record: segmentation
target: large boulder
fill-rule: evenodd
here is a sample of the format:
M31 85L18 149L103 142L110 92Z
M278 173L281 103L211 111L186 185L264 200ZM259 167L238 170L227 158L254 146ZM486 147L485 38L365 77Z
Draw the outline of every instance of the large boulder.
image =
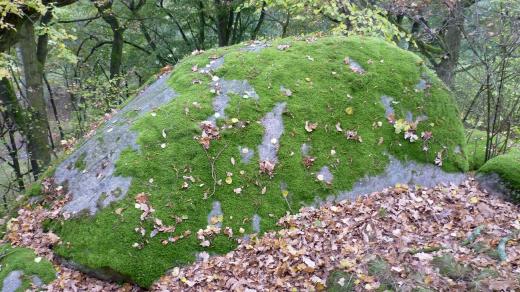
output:
M329 37L281 39L272 43L257 42L203 52L196 52L178 64L171 73L162 76L125 106L56 168L54 180L68 189L72 197L64 208L64 219L48 225L62 238L55 250L67 263L101 277L132 281L144 287L148 286L168 269L231 250L239 240L248 240L252 234L274 229L278 218L305 205L317 205L324 201L350 198L400 183L429 186L442 182L459 182L467 168L463 128L450 93L417 56L378 39Z
M489 160L479 169L476 177L482 187L483 187L491 193L512 201L516 203L520 203L520 149L516 148L512 148L508 153L497 156Z

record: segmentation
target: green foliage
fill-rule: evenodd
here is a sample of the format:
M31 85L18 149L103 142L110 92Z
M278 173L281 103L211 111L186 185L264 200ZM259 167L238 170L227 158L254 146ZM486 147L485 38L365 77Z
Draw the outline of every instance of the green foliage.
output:
M466 134L468 138L467 141L467 153L469 165L469 170L477 170L485 163L486 143L486 132L478 130L467 130Z
M432 264L439 269L440 274L456 281L457 280L465 279L465 280L469 279L472 271L470 267L460 264L456 260L452 255L448 254L444 254L443 256L433 257Z
M28 9L33 10L40 14L44 14L46 12L47 8L42 2L41 0L0 0L0 29L15 29L11 23L7 22L6 17L11 14L12 15L16 15L19 17L23 17L25 14L24 10Z
M41 195L42 188L41 183L37 182L34 182L30 187L27 192L27 194L29 197L33 197Z
M139 119L133 127L139 134L140 152L124 151L116 165L119 175L134 178L126 198L98 212L96 216L58 222L51 226L67 244L56 247L57 254L93 268L109 268L130 278L141 286L147 287L168 268L193 262L196 252L224 253L236 246L235 240L221 234L212 239L209 248L201 246L194 233L206 227L213 200L220 200L224 212L223 225L231 227L235 233L242 227L246 234L252 232L251 220L254 214L261 215L261 230L275 230L277 218L319 198L350 189L356 181L367 175L375 175L384 170L388 161L385 151L402 160L411 159L432 164L437 151L446 151L443 169L454 171L467 169L466 156L453 152L458 144L464 149L464 134L450 95L438 80L423 66L418 57L378 39L337 37L320 39L310 43L295 39L282 39L258 53L242 51L240 46L210 51L200 55L189 57L177 65L169 82L179 95L174 101ZM245 128L233 127L221 131L221 140L212 142L207 154L213 158L222 151L215 164L218 183L216 193L210 197L212 182L210 163L202 147L193 137L200 134L199 123L213 114L212 101L213 95L209 89L210 77L190 70L196 64L200 69L208 63L209 56L226 54L225 62L215 75L230 80L248 80L260 97L259 101L233 96L226 110L227 119L218 122L220 127L233 125L233 118L249 122ZM263 129L257 122L279 102L287 102L287 112L283 115L285 132L281 139L278 164L273 178L259 173L258 163L241 164L238 146L255 149L262 141ZM432 131L434 139L425 153L421 142L410 143L387 122L380 97L385 94L396 98L395 110L397 118L403 118L409 110L416 116L427 115L429 120L418 125L418 131ZM148 192L151 206L156 210L154 216L167 224L175 224L180 217L174 233L149 237L153 222L139 221L140 211L134 208L136 194ZM316 174L323 165L329 165L336 178L330 186L316 179ZM308 169L303 165L300 147L304 142L313 145L309 155L316 157L316 163ZM422 74L431 74L432 86L426 93L412 90ZM339 121L345 130L356 129L364 142L346 140L344 132L337 132L334 127ZM366 74L356 74L343 62L347 55L366 69ZM189 230L193 235L165 246L161 242L171 236L178 236ZM319 128L309 134L304 128L306 120L318 123ZM292 96L286 96L280 92L281 85L292 90ZM144 237L133 230L141 225L148 231ZM279 44L291 44L285 52L277 49ZM229 184L223 183L228 175L233 178ZM239 195L233 191L238 186L243 190ZM352 115L345 112L346 107L352 107ZM193 79L203 79L201 84L193 83ZM382 136L384 141L382 145L378 144ZM183 177L193 177L193 182ZM256 154L252 161L259 161Z
M16 291L25 291L30 288L31 284L30 275L37 275L44 283L48 283L56 278L56 272L52 264L46 259L36 256L32 250L25 248L14 248L7 244L5 244L0 246L0 264L2 268L0 270L0 283L2 283L7 275L11 272L17 270L23 271L24 275L22 279L22 286Z
M105 76L97 75L93 75L83 80L81 84L71 89L72 93L83 97L84 103L81 104L82 110L89 111L89 116L97 117L109 112L126 101L128 96L133 93L135 89L129 88L126 82L127 76L121 75L109 80L107 80Z
M75 168L79 170L79 171L83 171L85 169L86 165L85 159L86 157L86 153L82 153L75 162L74 164Z

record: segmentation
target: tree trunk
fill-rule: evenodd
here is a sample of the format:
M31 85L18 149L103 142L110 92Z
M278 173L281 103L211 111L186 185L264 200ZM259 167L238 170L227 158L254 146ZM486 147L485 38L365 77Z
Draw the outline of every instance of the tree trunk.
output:
M124 29L118 29L113 31L113 39L111 52L110 69L110 77L111 79L115 77L121 73L121 69L123 53L124 41Z
M16 97L14 89L9 79L3 77L0 81L0 102L5 108L3 118L8 127L9 138L11 146L8 147L13 169L15 173L19 189L24 190L25 188L23 178L23 174L21 173L21 169L18 157L18 151L14 137L15 128L18 127L18 130L23 133L23 129L26 123L24 113Z
M30 117L30 124L27 128L28 150L33 174L36 180L42 168L46 166L50 163L51 159L48 135L48 129L49 127L45 99L44 101L43 78L43 65L39 63L37 55L37 48L33 23L27 20L21 27L19 31L20 35L19 46L21 54L24 72L25 80L26 97L28 102Z
M60 139L64 141L65 137L64 133L58 113L54 98L54 95L51 87L50 84L47 79L45 74L43 74L43 78L45 82L49 96L49 100L52 108L54 117L56 121L60 136Z
M266 12L266 3L267 2L263 1L260 15L259 19L252 33L251 38L252 40L256 40L257 37L261 27L264 21Z
M22 192L26 189L25 188L21 167L19 161L17 143L15 138L16 128L14 121L10 120L7 115L3 115L5 121L8 129L9 145L6 144L8 151L9 149L9 154L11 161L10 165L15 173L16 181L17 182L19 191Z
M214 0L215 5L216 21L219 46L228 46L231 34L231 27L233 22L234 16L232 5L231 1L227 0Z
M204 5L202 1L199 1L199 30L198 37L199 49L203 50L204 49L205 49L204 43L205 41L205 28L206 24L204 10Z
M443 39L444 43L444 50L445 52L440 61L435 67L435 71L439 77L448 87L452 88L454 79L455 72L458 62L462 36L462 32L461 28L464 24L464 17L463 13L464 7L460 1L455 1L454 7L451 9L450 14L447 20L445 31Z
M112 11L112 7L113 1L104 1L106 2L90 0L93 2L102 18L110 27L112 31L113 35L112 45L111 50L110 69L110 79L114 78L121 73L121 69L123 56L124 38L125 27L120 25L120 22Z

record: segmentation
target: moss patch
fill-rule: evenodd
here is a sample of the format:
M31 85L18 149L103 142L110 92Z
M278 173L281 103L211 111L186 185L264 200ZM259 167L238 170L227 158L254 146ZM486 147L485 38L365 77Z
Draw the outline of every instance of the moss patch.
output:
M86 168L86 164L85 159L87 154L86 153L82 153L77 159L74 164L75 168L79 170L80 171L82 171Z
M480 173L497 173L500 177L511 191L510 197L517 202L520 202L520 149L512 149L509 153L495 157L490 160L483 165L479 170Z
M245 234L253 232L252 223L254 213L261 217L260 226L262 231L275 229L277 218L315 200L350 189L362 176L381 174L388 162L387 153L404 160L433 163L438 152L442 153L444 169L448 171L467 170L464 135L457 110L449 93L439 80L424 66L419 57L380 40L367 38L323 38L311 43L294 39L277 40L271 47L258 52L247 52L239 49L244 45L210 51L187 58L177 65L169 81L179 96L172 102L137 120L133 128L139 133L140 152L124 151L117 163L118 175L134 177L127 197L89 217L52 223L51 227L66 244L56 247L57 254L92 268L109 268L129 277L139 285L147 287L169 268L193 262L197 252L224 253L236 247L236 239L243 236L237 231L242 227ZM215 74L222 79L248 81L260 97L258 101L232 96L225 112L227 119L218 120L222 139L212 142L207 155L194 136L200 135L199 123L214 114L212 103L215 94L210 92L211 76L192 71L193 66L204 67L212 57L225 56L225 63ZM279 142L278 161L272 178L259 172L257 146L262 143L263 128L259 121L281 101L288 105L283 117L284 132ZM396 119L405 119L409 112L415 117L427 116L428 120L418 123L417 132L433 132L426 152L422 141L409 142L388 122L381 99L383 95L392 97ZM205 227L214 200L221 202L223 214L222 225L231 227L236 235L233 240L221 234L213 238L209 247L202 247L194 234ZM176 227L174 232L150 237L154 222L140 222L141 211L135 208L135 195L142 192L147 193L156 218ZM305 168L300 148L303 143L311 145L310 156L315 157L314 165ZM319 181L316 174L324 166L328 166L335 178L330 185ZM241 164L239 146L254 149L255 155L249 164ZM355 73L343 62L346 56L364 67L365 74ZM357 131L363 142L346 139L345 132L338 132L335 126L339 122L344 131ZM216 157L215 172L217 180L216 192L212 195L211 157ZM416 91L415 86L425 74L432 86L423 91ZM164 241L187 232L191 231L192 236L164 245ZM305 121L316 122L318 126L311 134L304 129ZM290 48L284 51L276 49L278 44L290 44ZM289 96L279 89L283 86L293 93ZM145 236L134 230L139 227L145 228Z
M36 256L32 250L24 248L14 248L9 245L5 244L0 246L0 263L1 267L0 274L0 283L3 283L4 280L10 272L17 270L23 271L24 276L22 278L22 286L16 291L25 291L31 287L31 275L38 276L46 285L56 278L56 272L52 264L48 260L40 258L36 258Z

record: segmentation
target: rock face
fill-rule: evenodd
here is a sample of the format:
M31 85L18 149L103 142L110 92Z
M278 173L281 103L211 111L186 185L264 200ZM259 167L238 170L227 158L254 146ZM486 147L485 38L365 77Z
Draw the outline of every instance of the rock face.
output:
M71 155L57 167L54 175L56 182L60 184L65 183L73 195L72 200L64 207L65 211L75 214L84 211L95 214L97 210L125 196L131 183L131 178L119 176L115 172L115 164L123 150L129 148L137 151L140 146L136 143L137 133L129 129L136 118L151 111L155 108L172 100L177 95L167 84L169 74L163 76L136 97L120 111L107 121L105 125L97 131L96 135L86 141Z
M432 186L440 182L460 182L467 167L463 129L454 103L448 91L418 57L380 40L365 38L311 38L307 39L285 39L270 43L259 42L195 54L179 63L170 75L163 76L123 108L57 168L54 178L70 190L73 199L64 208L73 218L50 226L66 244L56 246L56 252L65 259L92 270L106 271L147 287L168 269L231 250L238 241L251 239L251 234L270 230L276 226L276 220L287 212L296 212L301 206L354 197L400 183Z

